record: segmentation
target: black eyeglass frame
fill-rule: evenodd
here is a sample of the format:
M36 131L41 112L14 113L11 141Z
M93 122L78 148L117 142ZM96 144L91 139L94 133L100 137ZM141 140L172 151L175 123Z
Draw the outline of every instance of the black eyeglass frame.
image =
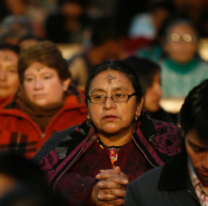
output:
M114 102L128 102L131 97L137 94L137 92L135 92L131 94L130 95L126 94L123 95L128 95L128 97L126 101L115 101L113 100L113 96L117 94L115 94L109 97L104 95L101 96L105 96L105 98L103 102L95 103L91 102L91 101L90 97L94 96L98 96L96 95L89 96L88 94L87 99L89 99L90 103L93 104L100 104L105 103L107 98L112 98L110 99Z

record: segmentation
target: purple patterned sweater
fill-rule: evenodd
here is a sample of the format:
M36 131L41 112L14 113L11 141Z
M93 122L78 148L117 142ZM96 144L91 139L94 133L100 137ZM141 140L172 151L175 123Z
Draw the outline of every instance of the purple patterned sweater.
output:
M54 147L55 148L40 161L39 165L45 172L50 185L52 187L56 194L59 194L67 200L70 205L91 205L90 197L92 188L97 181L93 176L82 176L82 174L69 172L74 170L73 167L87 152L96 141L98 136L93 126L87 121L85 121L72 132L63 131L54 134L62 137L63 141ZM179 129L177 126L167 123L151 119L149 116L144 113L141 116L140 121L135 126L135 131L132 137L132 140L136 146L143 158L147 161L151 168L153 168L163 164L172 156L181 151L180 140L177 134ZM96 164L96 156L95 159L89 162L89 165ZM141 158L140 155L134 158ZM47 147L47 142L43 147ZM64 136L61 136L63 132ZM149 170L148 166L146 170Z

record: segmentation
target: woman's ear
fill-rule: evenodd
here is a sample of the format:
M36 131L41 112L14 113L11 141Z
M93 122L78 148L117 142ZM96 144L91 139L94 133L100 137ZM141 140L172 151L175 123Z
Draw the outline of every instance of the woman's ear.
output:
M142 110L144 101L144 97L142 97L140 103L137 105L136 116L140 116L140 114Z
M63 87L63 91L67 91L70 83L71 81L71 79L69 78L63 81L62 82Z

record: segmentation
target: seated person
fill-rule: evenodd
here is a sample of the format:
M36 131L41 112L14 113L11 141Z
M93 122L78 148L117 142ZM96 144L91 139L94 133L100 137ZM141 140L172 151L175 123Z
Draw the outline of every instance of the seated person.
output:
M92 35L91 40L92 46L85 51L79 54L74 55L68 62L70 71L72 76L72 81L79 89L84 90L85 85L89 76L92 72L96 65L105 60L120 59L119 55L123 50L123 41L121 35L115 25L112 18L101 18L96 21L93 26L92 31Z
M208 152L208 110L207 106L208 102L208 80L205 80L191 91L186 98L180 112L180 119L183 148L182 152L173 157L171 160L164 165L153 170L145 174L136 180L129 184L125 201L125 206L158 206L156 205L165 206L177 206L185 205L194 206L201 205L205 206L208 202Z
M29 158L33 156L43 144L53 133L67 128L80 123L86 119L87 115L87 109L84 103L80 103L75 95L69 95L68 88L70 81L70 75L66 61L62 56L60 52L53 43L45 41L46 42L41 42L22 51L21 52L18 64L18 68L20 83L20 88L14 100L7 109L1 110L0 115L0 151L4 151L7 150L22 154Z
M168 98L184 98L188 93L194 87L200 83L205 79L208 78L208 64L196 58L197 49L198 45L198 36L197 32L195 28L189 20L181 18L168 21L164 30L164 37L165 41L163 46L164 50L167 55L167 58L163 59L160 63L162 71L161 75L162 81L162 85L163 97Z
M173 155L180 151L180 142L176 134L178 129L175 125L150 119L142 110L143 104L143 96L140 84L137 76L133 70L128 65L121 61L117 60L112 62L108 61L104 61L98 65L88 79L85 89L86 104L88 108L88 120L84 121L81 125L54 134L44 145L34 157L34 161L40 162L40 166L45 172L50 185L58 196L62 196L69 205L99 205L103 203L110 205L124 205L124 198L127 184L145 172L162 164Z
M161 85L161 78L160 76L161 70L159 65L145 58L140 58L135 56L131 56L124 60L124 62L128 64L136 73L138 77L141 84L142 89L144 93L144 108L150 115L153 119L155 119L167 122L177 123L178 122L174 121L169 113L162 109L159 104L161 99L162 94Z
M9 44L18 45L19 40L23 37L27 35L33 35L33 30L32 25L29 19L25 16L23 16L9 15L3 19L0 25L1 26L0 41L2 43Z
M157 46L158 40L158 35L164 22L166 18L171 15L172 11L174 10L174 6L172 2L164 0L159 0L161 1L151 1L150 5L149 6L149 11L140 14L140 13L134 16L131 21L129 28L128 35L132 42L132 51L138 50L138 52L137 52L139 56L141 55L148 58L152 59L160 54L159 46L158 44ZM156 51L158 51L159 52L157 55ZM154 54L155 51L155 56Z
M19 47L13 45L7 44L4 44L0 45L0 109L4 108L5 107L9 104L12 99L13 96L17 90L19 86L19 82L17 65L19 56Z
M57 8L55 12L51 14L46 18L45 25L45 30L47 38L57 44L81 44L83 40L84 36L84 33L89 26L91 21L91 19L87 12L86 12L89 5L89 1L87 0L56 0L57 4Z

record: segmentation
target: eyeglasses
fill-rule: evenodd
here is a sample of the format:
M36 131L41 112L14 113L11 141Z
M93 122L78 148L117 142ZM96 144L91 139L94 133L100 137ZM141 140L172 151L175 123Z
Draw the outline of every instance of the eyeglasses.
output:
M118 102L126 102L130 99L129 98L137 94L136 92L130 95L126 94L115 94L110 97L104 96L106 95L95 95L89 96L86 98L90 100L89 101L93 104L96 104L105 103L107 98L111 98L113 100L111 101Z
M169 40L173 41L174 42L178 42L182 40L187 43L196 42L196 40L197 40L195 36L191 36L190 34L184 34L181 36L177 33L173 33L169 36Z

